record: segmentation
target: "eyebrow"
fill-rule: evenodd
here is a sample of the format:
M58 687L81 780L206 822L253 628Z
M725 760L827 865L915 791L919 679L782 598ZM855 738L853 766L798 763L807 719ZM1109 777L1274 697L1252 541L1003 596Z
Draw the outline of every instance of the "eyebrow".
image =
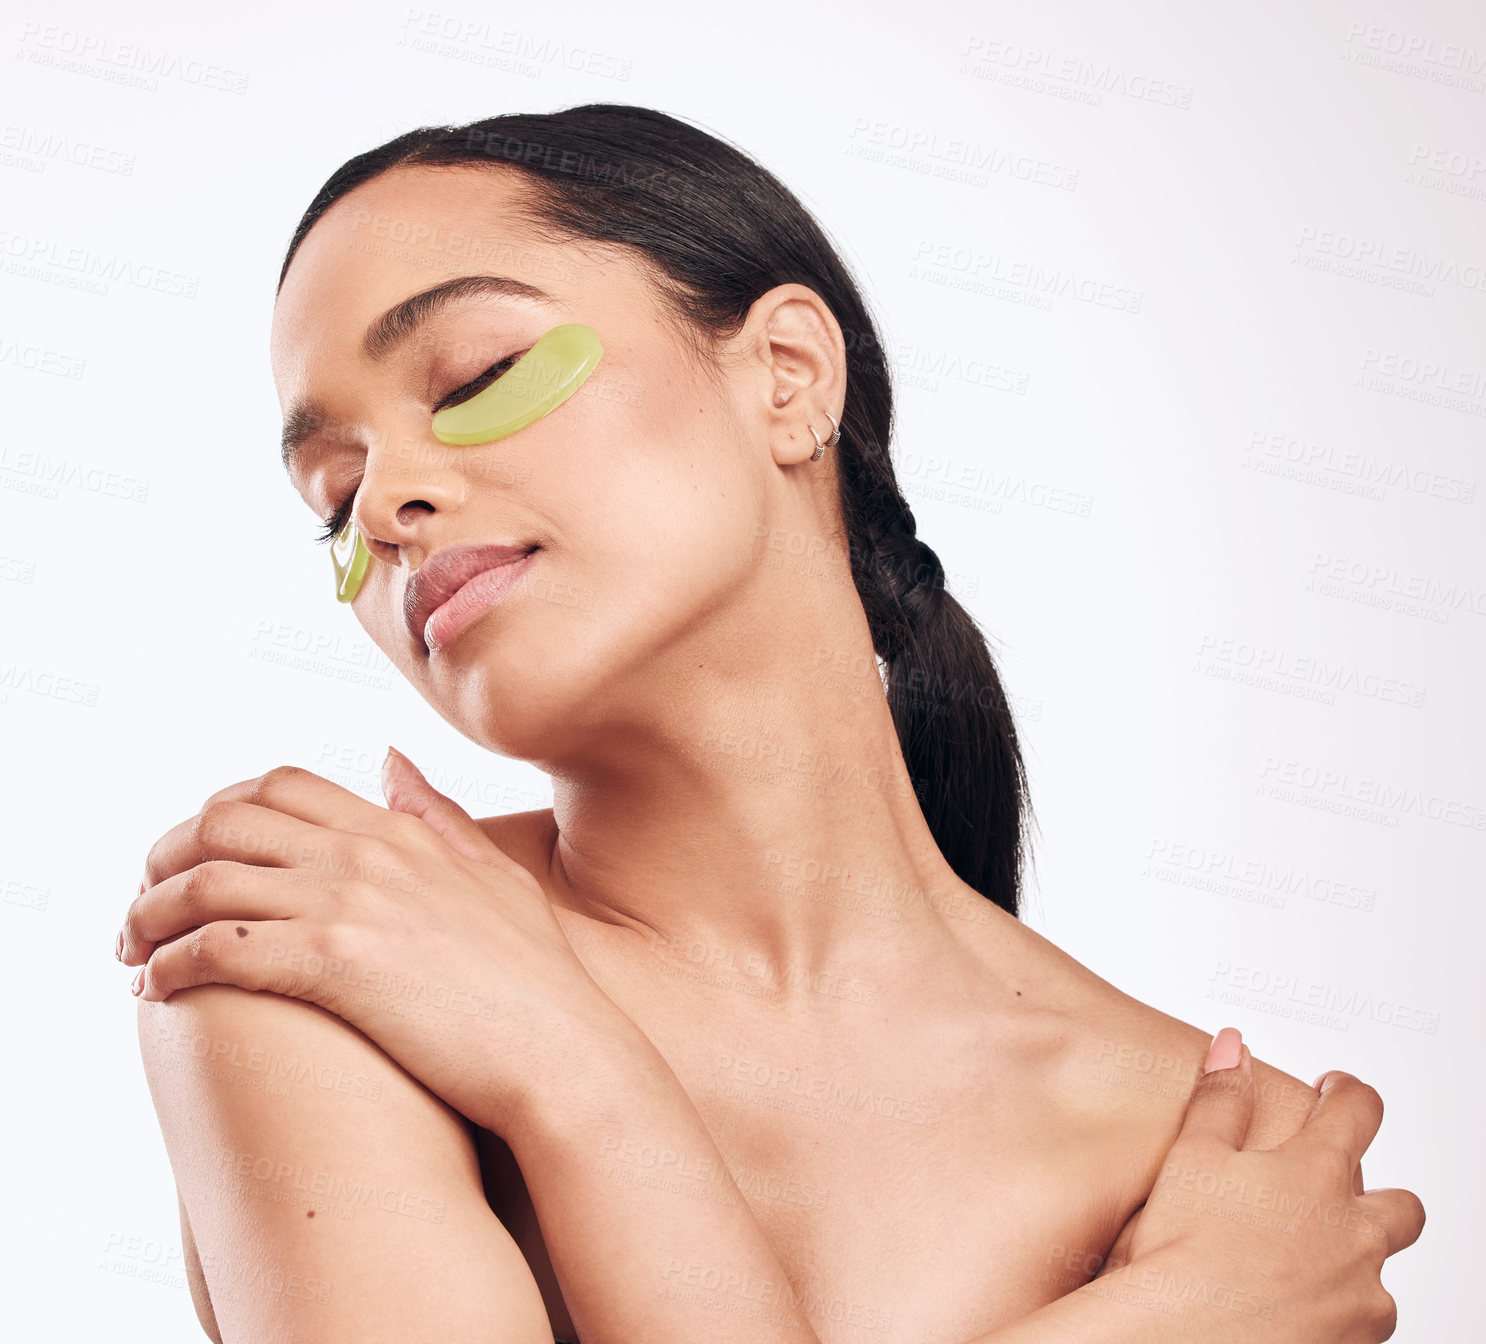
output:
M558 302L553 296L536 286L512 277L496 275L467 275L446 281L404 299L385 312L368 327L362 343L363 354L374 363L382 361L418 328L448 306L472 297L496 296L520 299L552 306ZM329 421L322 405L312 400L297 402L285 419L281 441L281 459L286 470L292 474L302 445Z

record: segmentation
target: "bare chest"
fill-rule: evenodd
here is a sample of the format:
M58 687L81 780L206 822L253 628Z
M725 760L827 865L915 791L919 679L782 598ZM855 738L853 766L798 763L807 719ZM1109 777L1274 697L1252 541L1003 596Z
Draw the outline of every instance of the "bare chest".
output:
M832 1030L768 1028L711 989L671 982L665 995L632 994L621 1004L667 1059L711 1132L730 1174L786 1267L788 1283L744 1285L764 1312L789 1299L799 1304L824 1344L878 1340L967 1339L1026 1314L1087 1281L1139 1197L1113 1174L1127 1169L1107 1143L1078 1130L1022 1053L1001 1051L971 1027L943 1032L846 1013ZM481 1152L506 1194L501 1214L541 1284L557 1338L576 1339L521 1176L504 1145L491 1136ZM609 1154L614 1180L705 1185L719 1173L682 1167L674 1155L636 1143ZM668 1289L678 1294L702 1292L723 1267L680 1261L668 1267Z

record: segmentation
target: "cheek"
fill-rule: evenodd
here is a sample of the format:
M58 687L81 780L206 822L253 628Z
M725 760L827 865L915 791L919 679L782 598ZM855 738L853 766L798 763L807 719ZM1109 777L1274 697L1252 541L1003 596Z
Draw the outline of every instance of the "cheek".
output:
M631 611L654 607L664 610L688 606L736 580L739 574L754 564L754 537L763 504L760 486L741 469L742 456L731 444L698 438L613 457L573 473L565 490L571 506L558 525L566 541L566 558L597 593ZM584 526L573 530L570 521L582 516Z

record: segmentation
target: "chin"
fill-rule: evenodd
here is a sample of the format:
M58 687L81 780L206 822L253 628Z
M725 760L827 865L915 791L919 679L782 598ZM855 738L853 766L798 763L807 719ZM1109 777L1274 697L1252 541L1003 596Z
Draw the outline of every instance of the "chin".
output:
M510 639L481 641L472 629L453 646L436 656L432 667L425 668L418 689L442 718L468 739L497 754L511 759L532 760L544 757L573 722L575 703L581 704L584 692L573 687L567 668L559 668L550 660L513 652Z

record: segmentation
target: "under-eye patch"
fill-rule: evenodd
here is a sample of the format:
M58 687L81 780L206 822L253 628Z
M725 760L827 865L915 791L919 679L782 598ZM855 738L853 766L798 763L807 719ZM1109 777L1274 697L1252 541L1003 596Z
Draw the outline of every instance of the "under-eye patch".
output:
M470 399L435 413L432 423L434 436L447 445L464 446L489 442L512 434L552 411L570 397L592 372L603 350L595 330L583 324L571 323L554 327L541 337L508 371Z
M563 404L589 376L603 352L597 333L585 324L570 323L556 326L543 335L508 371L472 397L433 415L432 429L439 441L452 446L466 446L494 441L522 429ZM351 517L329 546L336 576L336 597L345 604L354 601L371 557Z
M348 517L340 532L331 540L330 549L336 580L336 595L338 600L345 603L351 602L358 591L369 562L370 556L352 517Z

